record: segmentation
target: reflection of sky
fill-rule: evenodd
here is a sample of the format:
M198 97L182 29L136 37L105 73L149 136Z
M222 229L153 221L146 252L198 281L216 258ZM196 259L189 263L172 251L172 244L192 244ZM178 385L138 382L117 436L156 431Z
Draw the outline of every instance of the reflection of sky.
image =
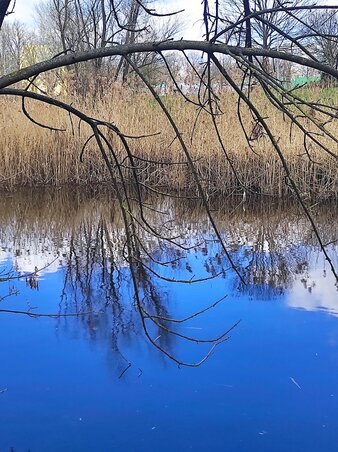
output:
M292 308L301 308L308 311L325 310L332 315L338 315L337 294L334 283L334 277L325 264L323 257L317 249L300 244L292 246L279 245L284 249L283 259L276 264L274 255L267 240L263 240L258 250L255 242L251 237L248 241L242 237L235 240L230 247L233 260L243 266L242 273L249 278L247 286L242 286L242 291L248 293L251 297L268 299L286 293L285 300L286 305ZM66 270L67 262L70 251L69 244L69 238L57 243L53 240L46 237L41 242L34 233L31 239L28 235L21 237L20 245L8 241L0 250L0 261L3 271L14 270L23 276L38 269L37 280L45 279L45 275L49 273L58 273L57 279L61 280ZM212 236L204 233L204 238L208 240L208 245L197 246L187 253L184 259L178 260L176 264L168 267L154 269L167 278L180 279L195 279L208 277L229 266L225 256L221 254L219 245L212 240ZM169 247L161 250L152 245L154 257L159 260L170 260L176 257L175 253ZM223 284L226 277L231 291L237 288L238 282L228 269L223 275ZM120 263L120 253L117 243L113 245L114 260L121 268L126 266L126 262ZM289 277L283 280L280 276L281 271L279 267L287 262ZM100 285L94 271L92 285ZM337 247L331 247L331 255L337 256ZM192 235L189 239L190 246L194 242ZM79 287L73 287L73 297ZM255 276L250 276L252 271L256 271ZM213 256L223 256L217 259ZM57 290L61 293L62 287ZM91 286L91 291L95 291Z
M0 265L9 267L14 269L18 272L23 273L31 273L36 271L36 269L40 270L39 273L40 276L45 273L56 272L60 269L60 259L58 259L58 253L55 251L49 252L46 256L46 254L31 253L18 255L13 258L13 253L9 251L0 250Z
M181 318L204 308L224 295L226 299L215 308L177 328L178 332L205 339L220 334L241 318L241 322L231 334L231 339L218 347L207 362L198 369L179 368L154 349L142 334L138 314L132 303L132 292L127 268L114 277L111 288L109 278L104 279L99 265L95 263L89 285L85 268L81 265L80 279L70 279L65 258L56 271L42 274L38 290L32 290L23 279L11 283L20 291L19 295L2 302L0 307L50 313L93 310L94 314L78 318L34 318L0 313L0 392L0 420L0 450L43 452L78 451L84 452L101 451L170 452L174 450L257 452L335 452L338 439L338 337L337 318L326 313L334 311L335 287L329 272L323 277L324 263L315 249L302 247L300 263L307 257L310 266L297 266L297 260L290 262L295 266L290 285L269 298L264 295L270 287L260 281L253 290L243 288L230 270L216 279L197 284L157 283L157 289L170 316ZM210 243L207 249L203 246L189 252L187 261L179 261L176 266L163 269L163 275L181 278L207 276L215 263L213 258L219 250L216 244ZM193 344L178 338L165 341L164 337L159 339L173 353L182 359L192 361L200 359L209 348L202 344ZM247 252L255 245L240 243L231 251L247 264L251 262ZM263 242L263 256L257 255L254 264L271 263L270 248ZM112 288L119 288L120 300L108 299ZM172 256L168 250L155 256L165 259ZM311 310L318 306L326 306L326 312ZM8 289L7 282L0 286L3 294ZM130 361L131 367L119 378ZM225 265L224 255L218 265ZM65 284L67 278L76 284ZM41 257L40 265L49 256ZM289 253L295 255L296 246Z
M288 294L286 300L287 305L292 308L299 308L308 311L324 310L333 315L338 317L338 292L335 288L335 283L334 278L330 270L323 271L323 269L317 268L309 273L307 278L301 278L296 280L291 290Z
M202 308L226 293L227 297L217 308L181 327L179 331L205 338L223 331L237 320L241 319L230 340L218 348L208 362L198 369L177 368L150 346L135 325L126 329L122 316L117 316L114 325L111 307L96 317L75 319L32 319L20 316L0 316L1 363L0 388L8 390L0 394L0 450L35 451L129 451L146 452L160 450L164 452L194 450L254 452L301 452L336 451L338 424L338 381L338 348L337 319L326 314L286 308L291 296L297 296L298 282L287 294L269 302L240 293L235 289L233 276L229 272L225 277L194 285L161 283L162 291L167 291L170 315L180 318ZM65 278L64 269L44 276L37 291L32 291L22 280L18 285L21 295L10 301L10 307L37 306L40 312L49 312L57 308ZM178 356L192 360L200 358L207 349L201 345L192 346L181 340L175 340L169 346ZM200 254L191 254L190 264L196 259L195 271L205 272ZM99 279L93 278L93 297L101 306ZM130 294L125 278L123 293L125 305L130 308ZM119 379L129 361L133 366ZM185 276L184 268L176 272L176 276ZM303 288L304 294L311 298L314 294ZM317 285L321 275L315 271L312 278L317 277ZM120 335L113 340L113 331Z

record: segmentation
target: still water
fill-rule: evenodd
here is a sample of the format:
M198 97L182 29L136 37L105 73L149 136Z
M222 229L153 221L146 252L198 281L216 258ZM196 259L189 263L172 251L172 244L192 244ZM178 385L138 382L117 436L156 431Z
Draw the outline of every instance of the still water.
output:
M0 332L0 451L30 452L59 451L209 451L268 452L338 451L338 293L333 276L319 249L311 229L295 206L262 205L233 207L224 205L214 213L220 229L243 280L231 269L200 208L180 203L160 206L168 211L172 231L184 238L187 250L164 246L150 236L144 238L151 259L147 264L149 270L140 283L141 307L135 302L130 270L122 256L125 239L120 216L114 201L106 196L50 192L7 195L1 197L0 252L1 273ZM322 236L333 261L337 267L338 217L331 205L314 212ZM222 340L212 342L240 320L239 324ZM26 314L63 314L57 317L34 317ZM199 367L186 367L207 357L211 349L209 358ZM169 262L164 266L157 265L153 260Z

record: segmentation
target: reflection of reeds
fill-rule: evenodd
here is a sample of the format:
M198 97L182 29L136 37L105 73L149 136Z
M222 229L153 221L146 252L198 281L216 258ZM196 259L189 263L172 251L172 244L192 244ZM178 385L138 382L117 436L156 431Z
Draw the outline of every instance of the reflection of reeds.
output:
M64 263L74 260L78 263L85 257L97 266L118 268L126 265L122 253L125 237L120 209L109 193L54 190L50 189L46 191L34 190L1 197L0 204L2 219L0 230L0 241L5 248L9 242L20 255L30 249L43 254L46 246L52 251L61 253L60 258ZM248 204L236 208L229 200L227 206L222 205L222 210L215 211L214 215L227 245L238 262L242 257L236 257L237 251L244 247L246 255L246 275L251 284L267 282L272 273L268 270L275 267L271 282L281 280L287 283L289 271L296 268L302 258L300 253L292 257L289 251L297 248L298 244L317 248L318 244L310 226L301 215L298 206L289 204L268 206L264 203ZM168 205L166 200L155 206L162 211L169 209L174 220L171 225L173 235L180 235L187 245L193 246L204 257L206 274L217 274L224 263L221 250L216 247L211 251L208 242L203 239L210 236L210 228L203 208L196 203L189 204L185 201L177 199ZM185 267L186 278L190 278L193 271L187 262L181 259L185 252L162 243L145 231L139 230L140 237L146 248L158 261L172 261L172 270L182 272ZM337 212L326 205L312 209L317 221L317 227L325 244L336 240L338 233ZM146 220L157 227L161 219L155 211L149 209ZM289 259L289 269L285 259ZM220 207L215 204L212 208Z
M130 366L123 354L123 345L135 335L150 334L152 343L175 361L180 363L175 354L175 341L184 339L190 343L211 342L211 348L202 360L191 365L199 365L226 336L226 332L210 340L186 336L186 331L181 324L216 308L225 295L244 292L259 299L272 299L281 294L297 280L307 281L309 268L319 250L310 228L299 214L298 206L272 206L268 210L266 204L244 205L227 205L214 213L230 254L246 283L242 285L237 277L229 272L229 263L224 252L217 242L208 224L205 211L195 202L190 206L186 201L165 199L159 204L154 203L155 210L149 210L148 221L159 226L159 211L169 210L175 221L171 221L171 232L185 240L188 250L176 249L170 242L162 243L144 230L139 231L141 256L144 266L134 265L141 303L137 303L131 283L131 269L123 258L125 240L121 212L111 195L101 192L70 192L50 189L45 192L41 190L25 191L0 198L2 217L0 228L0 241L5 252L7 247L17 257L24 257L26 252L32 259L55 254L63 270L64 282L56 315L72 315L76 313L87 313L79 318L84 331L91 341L104 342L120 357L118 371L121 377ZM185 317L177 319L170 303L172 294L166 284L171 278L190 283L197 278L209 278L223 278L229 290L218 301L206 299L207 305ZM318 215L318 227L327 242L338 236L336 213L328 207L313 213ZM39 283L39 272L35 269L34 278L26 278L26 283L35 290ZM66 332L79 325L65 319L58 322ZM167 262L163 268L157 261ZM148 254L142 254L146 248Z
M0 139L2 151L0 158L0 186L9 189L21 185L38 185L89 184L109 182L109 175L98 151L93 143L89 143L84 153L84 162L80 163L81 148L89 133L83 125L71 124L67 115L52 107L41 106L33 101L27 101L27 108L32 116L38 121L61 128L66 128L66 132L55 132L34 126L22 113L19 102L7 100L1 102L1 115L7 126L2 132ZM217 193L231 193L240 189L239 181L250 191L282 196L290 192L279 159L265 136L257 132L248 113L244 111L243 117L248 127L247 133L255 152L249 149L236 116L236 99L228 93L222 101L225 114L217 119L227 153L237 173L237 180L219 146L209 116L201 114L194 130L194 141L189 145L195 111L178 97L173 96L165 100L179 127L190 149L204 187L210 195ZM137 171L140 181L153 187L165 187L170 190L194 192L196 188L191 173L184 164L172 165L153 163L159 161L167 163L184 162L184 157L167 123L152 100L142 93L138 95L114 93L94 105L81 105L89 114L112 121L126 134L139 135L160 132L160 135L139 139L128 139L134 156L151 161L138 160ZM319 163L312 163L304 153L302 134L294 130L290 137L290 123L277 113L273 111L258 98L272 131L279 140L294 179L303 194L310 198L321 198L338 197L337 160L317 150L314 144L308 145L312 160ZM110 137L121 162L126 155L116 137ZM337 152L337 144L324 142L333 152ZM124 168L126 178L132 181L131 169ZM335 124L328 124L330 131L335 134Z
M45 189L24 189L11 194L4 194L0 198L1 224L0 229L1 234L11 235L18 240L25 235L48 236L63 237L79 227L84 222L93 225L103 218L121 234L123 227L122 216L117 202L108 190L74 190L49 188ZM236 242L239 236L245 237L251 241L256 241L262 228L273 237L285 237L285 243L288 244L287 234L296 235L298 239L310 245L317 245L317 242L308 223L298 205L289 202L277 203L267 203L265 199L259 199L251 203L238 203L238 199L227 198L226 200L212 200L210 205L214 216L222 231L226 231L231 241ZM197 200L161 199L144 198L144 202L151 202L157 209L146 211L146 218L155 225L159 220L166 221L169 217L160 215L155 211L170 212L170 218L175 218L176 228L187 228L191 235L205 231L208 227L207 217L202 205ZM318 228L325 243L335 240L338 235L338 226L336 205L331 203L324 203L313 207L312 212Z

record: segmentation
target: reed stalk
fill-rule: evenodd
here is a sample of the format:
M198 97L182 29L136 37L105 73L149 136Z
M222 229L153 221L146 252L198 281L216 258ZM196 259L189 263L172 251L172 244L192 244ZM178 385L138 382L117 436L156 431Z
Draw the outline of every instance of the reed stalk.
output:
M1 99L0 118L5 125L0 136L0 188L10 191L22 186L41 186L88 185L109 183L110 176L95 144L90 142L84 153L83 162L79 161L81 149L90 132L85 125L71 122L68 115L54 107L42 105L32 100L26 100L27 110L35 120L44 124L66 130L59 133L35 125L24 116L21 109L21 101L14 99ZM178 95L167 96L164 100L179 127L188 146L205 189L209 196L218 195L243 194L243 187L250 192L280 197L293 195L285 180L283 168L272 146L264 135L251 140L253 150L249 147L237 117L237 99L228 92L221 97L222 114L217 119L224 147L236 171L236 177L218 141L210 117L205 113L201 114L194 128L194 122L197 112L194 106L188 104ZM140 139L128 139L133 154L140 158L176 163L171 165L139 162L137 170L141 182L156 188L164 188L168 191L195 193L196 188L177 141L155 102L147 94L116 89L95 102L77 99L73 104L92 116L114 122L125 135L159 134ZM271 106L259 91L254 96L254 100L264 114L271 129L279 141L292 174L303 196L315 199L338 199L338 183L337 160L311 143L309 147L311 159L304 153L303 134L293 126L290 134L290 122ZM243 108L242 115L246 130L250 134L254 126L250 113ZM125 152L117 137L112 135L111 140L121 162L125 156ZM338 152L338 146L331 141L326 143L333 152ZM302 119L304 126L312 131L313 127L308 119ZM131 170L124 169L126 180L132 182ZM334 121L326 127L334 134L336 125Z

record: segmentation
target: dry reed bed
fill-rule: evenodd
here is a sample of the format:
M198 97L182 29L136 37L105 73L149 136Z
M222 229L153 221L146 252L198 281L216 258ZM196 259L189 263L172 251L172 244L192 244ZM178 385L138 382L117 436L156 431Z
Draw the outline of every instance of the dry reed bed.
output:
M92 141L85 150L83 164L80 160L81 147L91 132L85 124L79 125L76 119L71 123L68 115L56 108L42 105L34 101L27 101L27 108L35 119L53 127L66 128L65 132L57 132L41 128L31 123L22 113L20 100L1 100L0 119L3 125L0 141L2 151L0 155L0 187L9 191L19 186L33 186L46 185L61 186L67 184L80 185L109 182L109 174L96 145ZM195 128L192 142L191 135L197 111L179 97L174 95L164 100L176 121L187 144L204 187L210 195L219 194L242 193L241 184L255 192L281 197L291 193L279 157L266 136L262 136L251 142L255 152L248 146L238 120L236 98L227 93L222 100L223 115L216 118L227 154L226 158L218 142L210 116L201 114ZM141 139L128 139L130 147L136 157L164 162L163 164L147 163L136 159L137 173L141 182L156 189L196 192L196 187L185 157L173 132L154 100L144 94L133 95L129 93L114 92L94 104L83 101L75 105L84 110L91 116L114 122L123 133L134 136L159 132L161 134ZM337 160L310 144L311 157L318 163L313 164L304 153L303 135L294 128L290 136L290 123L268 105L266 100L257 93L255 101L279 142L292 175L302 193L312 199L338 198L338 183ZM116 136L110 136L120 162L126 154ZM243 110L243 119L249 136L254 125L248 112ZM131 169L123 168L125 176L131 184L133 179ZM337 154L338 146L333 141L323 140ZM336 123L328 125L332 133L337 134ZM307 119L303 124L314 130ZM236 177L228 160L230 159L236 171Z

